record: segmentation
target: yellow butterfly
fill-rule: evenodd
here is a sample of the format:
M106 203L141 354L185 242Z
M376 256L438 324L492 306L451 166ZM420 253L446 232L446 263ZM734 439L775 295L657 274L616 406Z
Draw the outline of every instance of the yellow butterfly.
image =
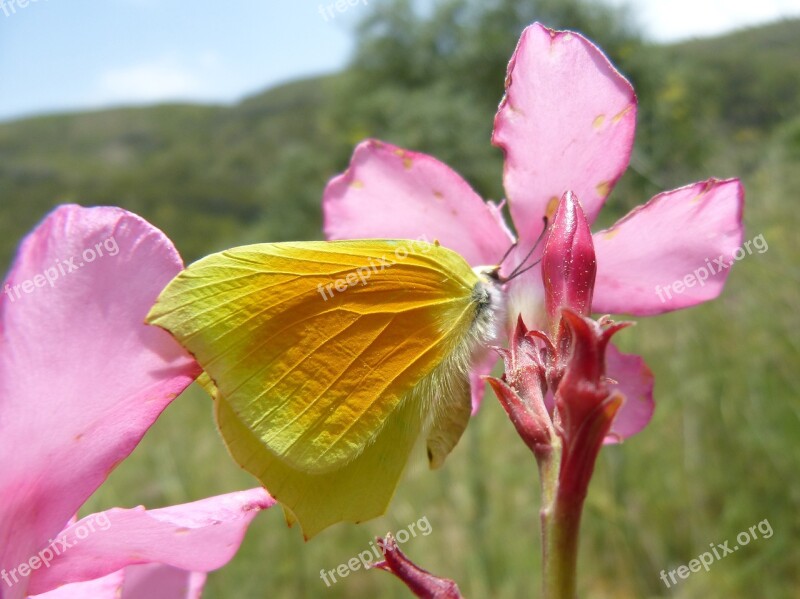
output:
M384 514L416 439L425 432L430 467L438 467L456 444L468 423L471 407L468 375L474 351L492 340L502 303L498 267L471 268L460 255L435 243L404 240L357 240L347 241L256 244L213 254L189 266L167 285L146 320L167 330L194 356L207 375L202 381L214 398L218 428L234 460L255 476L284 507L290 523L298 520L307 539L337 521L362 521Z

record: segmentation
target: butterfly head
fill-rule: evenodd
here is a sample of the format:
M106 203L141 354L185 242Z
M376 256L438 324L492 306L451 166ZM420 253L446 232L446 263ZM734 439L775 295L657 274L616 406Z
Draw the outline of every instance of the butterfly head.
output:
M500 275L500 265L480 266L473 269L479 280L473 288L473 301L478 305L473 326L479 337L485 340L492 340L497 337L496 324L503 321L502 314L504 310L505 301L502 287L504 282Z

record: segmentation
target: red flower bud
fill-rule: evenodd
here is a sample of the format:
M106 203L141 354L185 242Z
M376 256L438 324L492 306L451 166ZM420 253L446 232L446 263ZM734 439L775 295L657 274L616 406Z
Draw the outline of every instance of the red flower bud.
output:
M561 466L559 492L582 501L594 467L594 462L616 414L623 401L623 397L617 393L612 394L609 382L605 375L605 351L611 336L632 323L613 323L605 317L597 321L576 314L568 309L562 312L565 328L571 337L570 353L566 361L563 375L555 392L555 423L564 441L564 451Z
M519 316L515 330L511 337L509 350L497 349L505 362L505 373L501 379L493 377L485 377L497 396L520 436L538 459L550 452L553 436L551 418L543 401L546 390L546 370L540 349Z
M578 200L571 191L567 191L562 197L558 205L545 247L542 260L542 272L545 291L545 303L552 330L556 328L560 322L561 308L567 308L582 316L588 316L591 311L592 299L596 273L596 261L591 232L583 210Z
M389 571L406 584L410 591L417 597L421 599L463 599L456 583L450 579L440 578L421 568L409 560L407 556L401 551L392 535L388 534L385 539L380 538L376 539L385 559L371 567Z

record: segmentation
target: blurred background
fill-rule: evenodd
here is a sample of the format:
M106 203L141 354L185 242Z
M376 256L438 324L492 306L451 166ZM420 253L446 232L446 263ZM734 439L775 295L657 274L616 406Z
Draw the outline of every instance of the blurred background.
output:
M600 45L636 87L640 112L632 166L612 194L598 226L607 225L657 192L711 176L743 178L747 191L745 240L762 234L770 249L736 263L722 298L700 307L647 320L618 336L622 349L642 353L656 375L657 414L644 433L602 452L585 510L580 571L581 598L800 598L800 390L798 198L800 167L800 3L684 1L603 4L586 0L445 0L441 1L373 0L329 11L331 0L274 3L113 0L106 2L43 0L10 10L7 0L0 16L0 264L5 270L21 237L58 203L111 204L136 212L169 234L188 263L209 252L250 242L320 238L320 198L327 179L345 168L354 144L369 136L435 155L456 169L486 198L502 198L500 153L488 142L508 60L524 26L537 19L552 27L579 30ZM399 530L426 516L432 533L411 539L403 548L424 567L456 580L467 598L526 598L538 595L540 568L536 465L492 396L488 398L443 471L428 472L422 452L413 460L386 517L359 526L338 525L305 544L298 530L287 529L277 508L257 517L238 555L227 567L210 575L205 597L408 597L405 587L386 573L357 571L328 589L318 575L363 552L375 535ZM253 486L255 482L231 461L216 433L207 396L193 387L171 405L132 455L86 505L85 513L114 506L163 506ZM667 590L660 575L767 518L774 532Z

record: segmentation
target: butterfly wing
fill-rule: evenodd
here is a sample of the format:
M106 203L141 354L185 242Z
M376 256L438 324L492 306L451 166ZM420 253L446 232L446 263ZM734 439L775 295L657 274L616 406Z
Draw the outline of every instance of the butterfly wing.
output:
M418 401L405 402L389 416L379 436L352 461L333 471L318 473L303 471L286 464L265 447L246 425L240 421L226 401L216 395L215 410L218 425L232 457L246 470L258 478L282 504L290 522L299 521L305 537L310 538L329 526L342 521L360 522L382 515L390 501L421 427L422 411Z
M445 248L421 242L368 240L266 244L240 247L203 258L182 273L163 291L147 320L169 331L193 354L215 384L229 411L226 422L236 421L289 469L320 475L340 468L361 455L416 385L466 340L477 309L472 293L479 279L461 256Z

